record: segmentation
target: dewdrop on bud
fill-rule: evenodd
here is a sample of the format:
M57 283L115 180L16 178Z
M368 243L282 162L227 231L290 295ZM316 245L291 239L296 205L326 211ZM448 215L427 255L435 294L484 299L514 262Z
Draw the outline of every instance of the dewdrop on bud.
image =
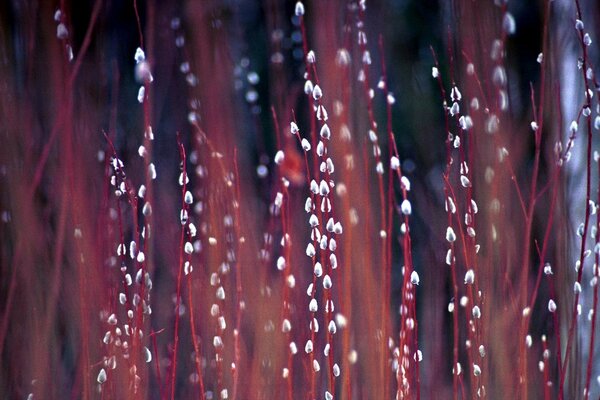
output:
M547 275L552 275L553 273L552 268L550 264L551 263L546 263L544 267L544 274Z
M590 46L592 44L592 40L588 32L584 35L583 42L585 46Z
M316 58L315 54L313 50L309 50L306 56L306 59L307 63L311 64L315 63L316 59Z
M473 364L473 372L474 376L479 376L481 375L481 371L480 367L476 364Z
M574 285L574 293L576 294L580 294L582 290L581 284L579 282L575 282Z
M471 269L470 269L466 272L464 280L465 285L466 284L473 284L474 282L475 275L473 270Z
M333 400L334 398L332 394L328 391L325 391L325 400Z
M320 100L323 94L322 91L319 85L317 85L319 84L315 85L312 91L312 95L314 100Z
M192 204L193 202L193 197L191 192L187 190L184 196L184 200L186 204Z
M554 300L550 299L548 303L548 310L552 313L556 312L557 306Z
M412 211L412 207L410 201L406 199L401 203L401 210L404 215L411 215Z
M472 310L472 314L475 319L479 319L481 316L481 311L479 307L478 306L474 306Z
M285 155L283 151L279 150L275 155L274 160L277 165L281 165L283 162L285 158Z
M401 179L401 187L403 190L410 191L411 189L411 185L410 181L406 176L402 176Z
M192 243L188 242L186 242L184 246L184 252L187 254L192 254L193 252L193 247Z
M415 285L419 285L420 281L420 279L418 274L416 271L412 271L410 279L412 284Z
M435 79L439 77L439 72L438 68L434 66L433 68L432 66L432 77Z
M303 3L300 1L298 1L295 6L295 15L298 16L303 16L305 12L305 9Z

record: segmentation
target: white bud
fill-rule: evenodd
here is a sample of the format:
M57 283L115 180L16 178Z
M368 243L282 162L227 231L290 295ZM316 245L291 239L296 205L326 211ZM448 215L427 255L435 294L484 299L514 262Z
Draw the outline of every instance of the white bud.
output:
M139 103L143 103L145 98L145 87L141 85L138 91L137 99Z
M327 124L324 124L321 129L320 132L320 136L324 139L330 139L331 137L331 133L330 129Z
M283 162L285 158L285 154L283 151L279 150L275 155L274 160L277 165L281 165Z
M446 233L446 240L451 243L455 241L456 239L456 235L452 227L448 227Z
M306 255L309 257L314 257L316 253L316 251L314 245L311 243L310 242L307 246L306 251Z
M321 89L319 85L315 85L313 89L312 94L314 100L319 100L322 96L323 94Z
M311 340L310 339L306 342L305 347L305 352L308 354L312 353L313 349L313 344Z
M332 269L336 269L338 265L337 260L337 259L336 255L332 253L331 255L330 253L330 264Z
M294 135L298 133L299 131L298 125L293 121L291 122L290 123L290 131L292 135Z
M467 176L463 175L460 176L461 185L466 188L471 186L471 183Z
M472 284L474 283L475 275L473 270L471 269L470 269L466 272L464 280L465 285L466 284Z
M284 257L282 256L280 256L277 261L277 269L281 271L286 268L286 262Z
M510 12L506 12L503 18L503 28L505 32L509 35L513 35L516 31L516 23L514 18Z
M319 192L321 196L326 196L328 195L330 190L329 187L329 186L325 180L322 180L320 183L319 188Z
M554 300L550 299L548 303L548 310L552 313L556 312L557 306Z
M305 9L303 3L300 1L298 1L295 6L295 15L298 16L303 16L305 12Z
M107 379L107 375L105 369L103 369L105 368L101 369L97 377L97 381L99 384L103 384Z
M138 47L135 52L134 58L137 64L142 62L145 61L145 54L143 50L139 47Z
M412 207L410 201L406 199L401 203L401 210L404 215L411 215L412 211Z
M418 274L416 271L412 271L410 279L412 284L415 285L419 285L420 281L420 279Z
M322 264L320 262L316 262L314 268L314 272L315 276L320 277L322 276L323 272Z
M392 156L390 160L390 168L393 170L399 170L400 168L400 162L397 156Z
M311 212L312 208L312 200L309 196L306 200L305 205L305 210L307 213Z
M301 142L301 145L304 151L310 151L311 147L310 142L305 138L303 138Z
M316 299L312 298L309 304L309 311L312 312L317 312L318 308L318 304Z

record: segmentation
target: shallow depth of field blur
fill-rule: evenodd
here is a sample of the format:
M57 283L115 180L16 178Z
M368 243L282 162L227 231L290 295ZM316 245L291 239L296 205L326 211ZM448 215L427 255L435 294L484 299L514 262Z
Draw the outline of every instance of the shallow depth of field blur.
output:
M420 0L327 1L233 0L214 1L100 0L76 1L6 0L0 6L0 399L599 399L598 290L600 247L600 112L598 71L600 7L593 1Z

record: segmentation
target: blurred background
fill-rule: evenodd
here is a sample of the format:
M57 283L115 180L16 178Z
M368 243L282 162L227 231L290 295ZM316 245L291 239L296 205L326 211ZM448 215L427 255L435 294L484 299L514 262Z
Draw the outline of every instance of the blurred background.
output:
M2 215L0 254L0 398L242 398L365 398L598 398L600 369L594 362L597 255L583 256L597 244L595 234L598 172L591 153L598 145L593 127L598 111L596 95L598 5L586 1L578 11L573 1L306 1L302 17L295 1L6 1L0 4L0 208ZM314 242L305 205L311 179L332 179L332 210L314 211L323 229L329 215L345 227L336 251L329 246L311 259L305 256L306 243ZM320 103L328 110L333 139L325 142L336 173L321 171L315 149L322 121L315 110ZM323 278L314 271L317 260L334 282L331 292L321 288ZM582 317L575 317L574 281L581 284ZM323 88L322 103L306 87L307 79ZM462 284L469 269L476 270L476 287ZM455 245L447 240L448 225L460 236ZM402 163L398 173L389 165L394 154ZM191 179L182 192L181 175L184 168ZM298 138L289 133L292 120L301 128ZM305 153L299 137L308 138L313 148ZM557 301L558 313L548 312L549 298ZM304 352L307 339L314 341L314 354ZM311 298L319 300L319 312L308 309ZM473 126L466 129L460 116L470 116ZM583 32L593 39L584 53ZM336 322L337 334L327 333L330 320ZM458 213L449 212L449 197L455 201ZM191 255L183 250L188 240L195 247ZM408 213L400 206L406 198L412 206ZM471 305L476 303L483 316L475 317ZM274 159L279 149L286 155L281 163ZM314 51L315 63L307 62L308 50ZM339 270L328 260L337 253ZM455 100L463 112L450 113ZM532 134L532 121L544 128ZM541 273L548 262L554 274ZM182 201L188 189L194 201ZM331 299L336 311L325 311ZM574 28L579 17L585 27Z

